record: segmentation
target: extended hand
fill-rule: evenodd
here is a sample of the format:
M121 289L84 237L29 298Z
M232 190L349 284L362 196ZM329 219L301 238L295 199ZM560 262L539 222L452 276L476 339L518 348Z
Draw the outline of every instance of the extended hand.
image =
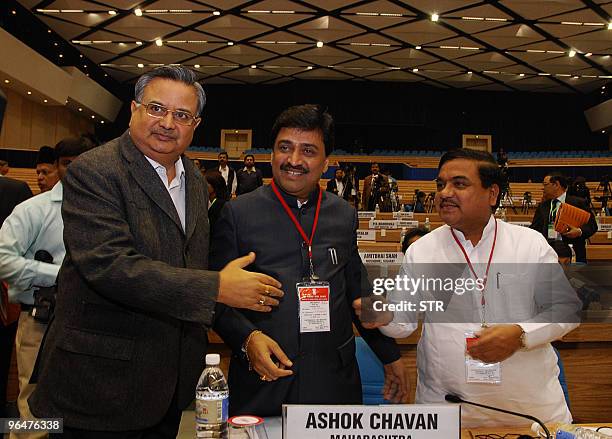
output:
M247 347L247 353L252 369L256 371L264 381L273 381L279 378L292 375L292 371L285 368L291 367L293 364L280 347L273 339L262 333L258 332L251 337ZM273 355L280 362L276 365L272 360Z
M401 358L384 366L385 377L385 381L383 389L383 395L384 399L395 403L408 403L410 394L410 381L408 371Z
M281 297L285 294L279 289L281 285L278 281L268 275L246 271L243 268L251 264L255 261L255 253L251 252L246 256L238 258L228 263L219 273L219 292L217 301L226 305L237 308L246 308L254 311L267 312L271 311L272 306L278 306L279 302L274 297Z
M473 358L486 363L493 363L500 362L508 358L521 348L521 338L522 330L520 326L516 325L504 324L506 325L497 325L485 328L476 334L478 338L468 349L468 354Z
M389 311L374 311L372 304L373 300L379 300L384 302L384 298L379 296L365 298L362 303L362 298L355 299L352 304L356 314L360 319L363 327L367 329L373 329L388 325L393 319L393 313Z

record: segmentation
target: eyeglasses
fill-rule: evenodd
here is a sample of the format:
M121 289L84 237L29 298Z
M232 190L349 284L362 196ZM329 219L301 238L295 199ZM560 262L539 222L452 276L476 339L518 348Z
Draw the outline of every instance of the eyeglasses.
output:
M137 106L143 105L147 114L152 117L157 118L165 118L169 111L172 113L172 117L174 122L181 125L187 126L191 126L195 124L200 118L193 116L190 112L179 110L174 110L172 111L165 107L157 103L153 103L143 104L139 102L135 102Z

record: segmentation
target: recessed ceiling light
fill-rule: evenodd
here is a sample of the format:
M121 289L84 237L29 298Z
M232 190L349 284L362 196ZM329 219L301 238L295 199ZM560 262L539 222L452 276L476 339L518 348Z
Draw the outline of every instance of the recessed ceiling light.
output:
M103 124L106 122L103 120L101 120L100 123Z
M420 70L417 68L413 68L412 70L413 72L417 72Z
M575 56L577 52L576 51L572 49L573 50L570 50L568 55L570 56L568 57L573 57Z
M134 13L135 15L140 17L141 15L142 17L142 10L140 8L136 8L134 11Z
M324 43L322 41L318 41L316 44L316 47L320 48L323 47Z
M213 11L213 15L217 16L221 15L220 11Z
M417 50L421 50L422 47L419 45L418 45L414 48Z
M95 115L91 115L91 118L94 119L95 117Z
M235 44L231 41L228 41L227 44L228 46L232 46Z
M588 57L592 56L592 52L588 52L584 55L587 57Z
M472 74L473 72L472 71L468 71L467 74Z
M59 58L63 58L63 54L59 54Z
M439 20L439 14L435 13L434 12L431 16L431 21L436 22Z
M6 79L5 78L4 83L9 84L10 82L10 80Z
M140 46L144 43L142 41L136 41L136 45Z
M607 132L604 130L602 130L601 133L604 134Z
M115 15L118 13L114 10L109 10L108 13L110 15Z
M252 69L256 69L257 67L258 66L254 64L252 65L251 66Z
M136 65L140 68L144 68L144 64L140 63Z
M313 68L313 66L307 66L307 70L312 70Z
M159 39L159 38L155 40L155 44L159 47L160 47L164 44L163 43L162 39Z
M526 75L524 73L520 73L519 76L519 77L523 77Z
M579 76L573 76L572 80L573 79L579 79Z
M46 99L44 99L43 102L46 103L49 101Z
M31 91L27 91L28 96L29 95L32 95L32 92Z
M78 109L79 112L82 112L83 110L80 106Z
M200 68L200 65L199 64L195 64L194 67L196 68Z

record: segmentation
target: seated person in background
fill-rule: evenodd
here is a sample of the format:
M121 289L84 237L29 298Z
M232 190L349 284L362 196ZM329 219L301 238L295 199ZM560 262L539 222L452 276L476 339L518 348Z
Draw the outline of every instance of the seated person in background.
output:
M430 232L423 227L419 227L409 231L409 232L405 234L402 243L402 253L405 253L409 246L428 233Z
M418 191L416 196L416 200L414 206L413 212L416 213L426 213L425 204L426 193L422 191Z

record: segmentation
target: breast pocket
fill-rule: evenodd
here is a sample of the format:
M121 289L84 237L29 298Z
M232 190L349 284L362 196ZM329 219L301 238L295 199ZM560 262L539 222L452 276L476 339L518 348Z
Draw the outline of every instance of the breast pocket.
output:
M496 295L489 301L494 308L496 320L500 323L519 322L527 320L536 315L536 305L534 295L534 286L526 274L514 273L510 274L502 273L497 273L492 280L497 282Z

